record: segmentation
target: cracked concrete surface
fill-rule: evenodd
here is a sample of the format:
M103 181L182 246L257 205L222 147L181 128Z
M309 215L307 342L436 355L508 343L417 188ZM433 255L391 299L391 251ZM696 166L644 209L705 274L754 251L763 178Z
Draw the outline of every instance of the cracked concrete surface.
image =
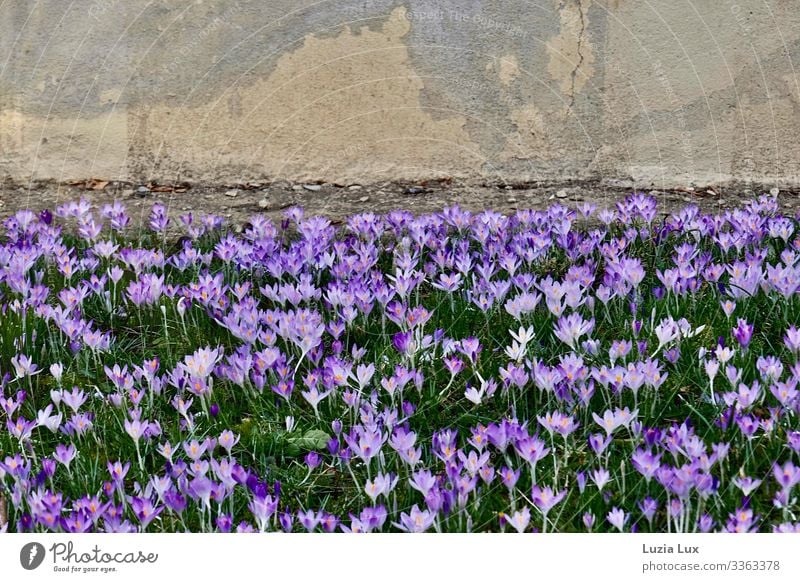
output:
M591 65L594 59L587 35L586 13L592 4L592 0L557 0L560 17L560 34L549 43L550 57L548 69L554 80L558 81L562 92L567 96L567 102L565 108L565 113L571 113L575 103L576 93L580 91L592 77L594 71Z
M722 0L702 3L685 0L552 0L535 3L524 0L347 0L321 4L311 0L206 0L202 2L89 0L0 3L0 176L22 182L98 178L143 183L151 181L221 183L252 180L393 181L450 178L478 183L603 180L640 188L770 183L782 187L800 186L800 14L789 0Z

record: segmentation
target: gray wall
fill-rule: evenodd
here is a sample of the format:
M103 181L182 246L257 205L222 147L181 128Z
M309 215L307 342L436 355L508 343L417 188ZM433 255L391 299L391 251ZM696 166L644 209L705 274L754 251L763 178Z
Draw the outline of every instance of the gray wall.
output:
M450 176L486 181L605 179L658 187L749 181L796 185L800 182L800 12L797 0L338 0L74 0L0 2L0 174L17 180L89 178L174 181L276 179L358 182Z

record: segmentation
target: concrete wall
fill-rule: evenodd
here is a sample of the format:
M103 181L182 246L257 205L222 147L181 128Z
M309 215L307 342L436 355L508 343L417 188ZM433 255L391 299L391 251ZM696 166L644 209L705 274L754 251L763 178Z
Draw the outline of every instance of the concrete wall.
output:
M359 182L451 176L490 181L512 181L599 178L663 187L753 180L788 185L800 184L800 12L797 0L218 0L42 0L0 2L0 174L17 180L89 178L174 181L277 179Z

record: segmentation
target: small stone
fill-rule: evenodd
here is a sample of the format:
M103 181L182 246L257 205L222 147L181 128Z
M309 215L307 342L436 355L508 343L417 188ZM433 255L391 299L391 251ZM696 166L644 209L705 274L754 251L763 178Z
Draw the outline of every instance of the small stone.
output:
M362 186L358 184L353 184L355 185L350 185L348 188L349 191L358 191L362 189Z
M517 202L517 199L512 197L509 197L507 201L512 204Z
M129 197L133 196L135 192L134 191L133 189L124 189L123 191L122 189L121 195L124 197Z
M322 187L322 186L318 184L305 184L304 183L303 188L309 191L316 192L320 191Z
M774 187L770 190L770 194L773 196L778 196L780 192L780 189L776 187Z
M225 192L225 196L233 198L239 195L239 190L237 189L232 189Z
M556 197L561 199L566 198L567 198L568 194L566 190L564 189L562 189L556 192Z
M376 195L381 196L385 195L385 192L382 190L378 190L376 193Z
M299 191L303 189L303 186L299 185L295 184L297 185L293 185L291 189L294 191Z
M149 193L150 191L149 187L143 186L139 186L136 191L138 195L143 196Z
M370 200L369 196L363 196L359 198L359 202L364 203L368 202Z
M267 198L263 198L258 202L258 206L263 209L267 208L269 205L269 201Z

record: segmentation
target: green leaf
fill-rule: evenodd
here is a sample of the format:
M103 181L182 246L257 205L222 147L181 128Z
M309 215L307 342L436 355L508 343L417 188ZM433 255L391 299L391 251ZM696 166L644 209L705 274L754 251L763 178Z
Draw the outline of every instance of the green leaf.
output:
M287 438L287 444L292 448L296 447L302 450L320 450L324 449L331 437L324 431L317 429L307 430L303 435L294 435Z

